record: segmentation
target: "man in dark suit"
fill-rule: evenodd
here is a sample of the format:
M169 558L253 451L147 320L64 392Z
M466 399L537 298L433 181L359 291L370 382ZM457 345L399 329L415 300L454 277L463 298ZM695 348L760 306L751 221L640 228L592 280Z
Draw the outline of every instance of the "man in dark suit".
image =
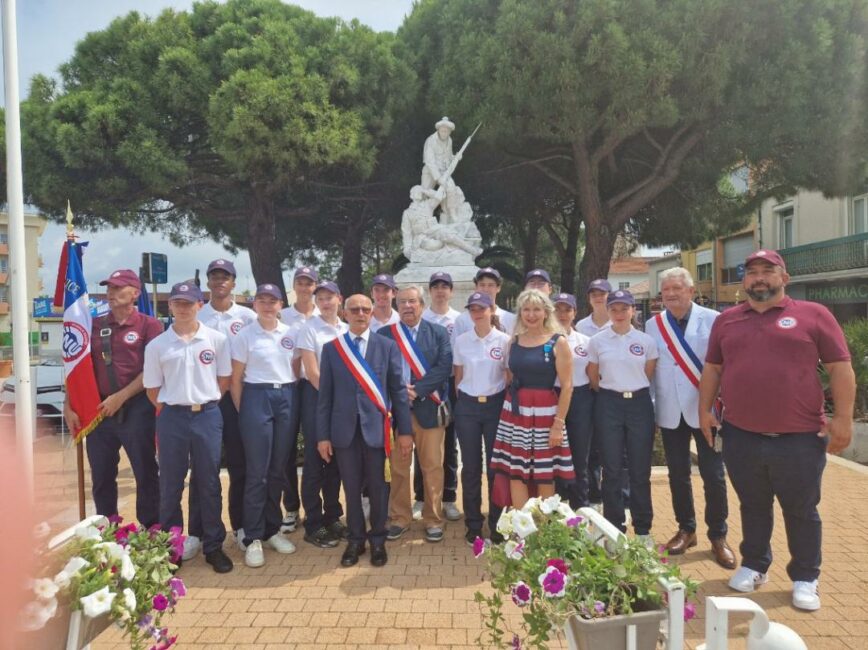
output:
M422 516L428 542L442 542L444 522L442 507L444 480L443 462L444 456L445 423L440 416L440 399L447 400L447 381L452 372L452 355L449 334L443 326L431 323L421 318L425 306L423 289L416 285L399 290L397 300L400 323L378 330L378 334L396 341L402 354L402 378L411 401L413 433L417 456L422 472L424 492L424 504ZM392 459L392 480L389 507L390 525L386 539L393 540L400 538L408 529L412 519L411 496L410 459L405 459L393 450ZM417 366L428 369L420 378L411 365Z
M322 352L317 417L318 449L325 462L337 461L344 488L347 504L348 544L341 560L342 566L354 566L365 551L365 539L371 540L371 565L382 566L388 561L385 546L389 489L385 477L386 454L383 413L365 391L345 362L356 348L364 360L364 365L372 371L382 392L386 409L391 411L396 431L394 456L409 464L413 448L412 430L407 392L401 376L401 356L395 343L372 333L369 328L373 307L369 297L355 294L346 300L345 311L349 326L349 342L341 337L326 344ZM370 498L370 531L366 533L361 497L366 484ZM356 372L365 372L364 367L357 363Z

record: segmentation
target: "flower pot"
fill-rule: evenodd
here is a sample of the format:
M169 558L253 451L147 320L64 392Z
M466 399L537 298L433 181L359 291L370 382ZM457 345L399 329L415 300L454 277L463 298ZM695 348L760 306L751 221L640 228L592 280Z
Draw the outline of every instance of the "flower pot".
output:
M71 612L68 608L61 606L54 617L48 621L43 628L30 632L21 632L22 647L35 648L43 648L47 650L79 650L86 647L113 623L107 613L96 618L90 618L83 615L81 611Z
M635 650L656 650L660 624L666 617L666 610L654 610L624 615L619 615L605 618L585 619L574 616L570 618L564 628L569 650L628 650L628 627L634 627L636 641Z

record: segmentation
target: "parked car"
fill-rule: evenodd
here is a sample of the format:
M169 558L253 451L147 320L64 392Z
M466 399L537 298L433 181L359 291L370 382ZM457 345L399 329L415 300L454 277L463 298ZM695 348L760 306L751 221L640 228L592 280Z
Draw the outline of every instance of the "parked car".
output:
M59 425L63 415L63 405L65 395L63 381L63 368L62 361L50 359L42 361L31 368L31 379L36 385L36 416L55 419ZM15 395L17 380L14 376L6 379L0 394L0 417L9 417L15 414Z

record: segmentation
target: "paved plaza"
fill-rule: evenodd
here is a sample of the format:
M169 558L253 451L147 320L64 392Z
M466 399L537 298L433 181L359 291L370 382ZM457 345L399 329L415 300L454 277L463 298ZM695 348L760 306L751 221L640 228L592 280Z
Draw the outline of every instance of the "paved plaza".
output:
M476 647L482 627L478 606L473 601L474 592L486 589L481 562L475 559L463 539L463 521L449 524L444 541L438 544L425 543L421 524L415 522L410 535L388 545L389 563L377 570L363 557L358 566L346 570L338 565L342 549L322 550L303 542L301 530L289 535L299 548L294 555L282 556L266 549L266 567L254 570L244 566L242 552L227 540L226 550L235 563L234 572L217 576L200 556L185 564L180 572L190 591L167 621L181 648L235 649ZM777 511L773 543L775 556L768 583L752 596L774 620L790 626L803 636L810 650L865 650L868 640L868 468L833 459L827 467L820 511L824 520L823 569L820 585L823 608L814 614L797 611L790 604L790 583L784 570L788 555L782 519ZM54 435L35 441L37 499L42 516L57 530L77 521L75 452ZM686 624L686 647L693 648L704 640L704 596L733 595L726 586L729 573L713 563L707 540L701 537L699 545L677 560L689 576L701 582L699 616ZM671 506L665 469L655 472L651 480L655 515L652 533L657 542L665 542L677 529ZM124 457L120 474L121 512L128 517L134 512L134 485L131 471ZM737 499L730 488L730 544L737 549L740 533ZM746 618L731 617L731 648L745 648ZM92 646L96 650L127 647L116 630L109 630ZM702 517L702 488L699 476L693 477L699 521ZM223 476L224 497L228 480Z

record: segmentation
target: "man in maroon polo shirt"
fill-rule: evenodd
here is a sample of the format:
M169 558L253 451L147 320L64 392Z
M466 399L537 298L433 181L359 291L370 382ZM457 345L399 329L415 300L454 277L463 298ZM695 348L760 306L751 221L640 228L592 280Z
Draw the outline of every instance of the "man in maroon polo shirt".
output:
M699 417L703 433L710 445L718 421L712 413L712 404L719 391L724 404L722 429L723 457L732 484L740 500L743 540L740 546L742 565L729 581L730 588L747 593L768 580L767 572L772 560L771 546L774 498L778 498L783 514L791 558L786 570L793 583L793 606L806 610L819 610L818 580L821 562L821 522L817 509L827 451L834 453L846 448L851 439L855 381L849 353L840 325L824 306L787 297L784 290L789 280L783 259L776 251L760 250L746 257L743 285L749 300L718 316L712 328L700 386ZM836 417L826 422L823 411L823 392L817 373L817 362L823 362L829 376Z
M106 286L110 313L93 320L92 335L92 353L94 370L102 401L99 408L104 419L86 438L86 448L92 476L92 492L97 514L110 515L118 513L118 496L117 479L120 447L124 448L130 462L136 482L136 516L141 524L148 527L159 522L159 490L155 443L155 411L144 391L142 376L145 345L164 331L158 319L139 313L135 306L141 290L140 280L134 270L122 269L114 272L99 285ZM70 427L77 428L78 417L66 401L64 415Z

